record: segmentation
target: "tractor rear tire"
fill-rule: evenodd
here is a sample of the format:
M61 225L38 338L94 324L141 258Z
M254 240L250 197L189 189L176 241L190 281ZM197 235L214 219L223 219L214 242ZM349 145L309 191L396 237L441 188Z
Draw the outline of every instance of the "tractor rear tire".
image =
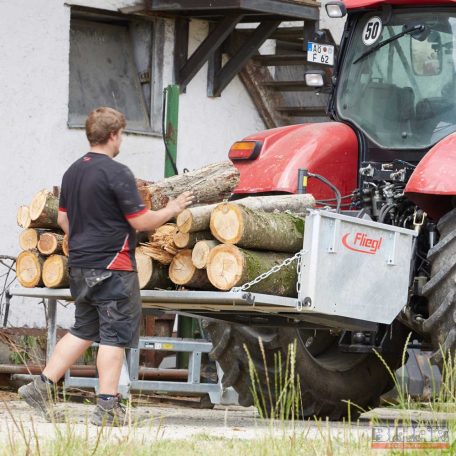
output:
M453 209L439 220L437 227L440 234L439 242L428 251L428 259L431 264L431 277L423 289L424 295L428 298L429 312L429 318L423 322L423 330L430 335L433 348L432 362L442 368L443 362L443 356L454 356L456 347L456 209Z
M274 353L281 352L281 359L286 360L288 346L296 341L296 362L295 369L300 381L302 402L302 417L327 417L331 420L338 420L349 415L353 419L357 417L361 411L377 405L382 394L392 388L393 380L382 362L375 353L362 354L341 352L338 346L339 337L331 335L329 331L311 331L285 327L273 328L261 328L206 321L205 325L214 346L210 357L219 363L224 373L222 383L224 387L232 386L238 393L240 406L255 406L252 393L248 359L244 346L247 348L261 382L264 397L268 398L266 378L274 379ZM400 323L394 323L391 334L387 334L384 350L381 355L383 359L393 371L400 366L407 331ZM258 338L262 339L267 368L266 372L264 359L259 346ZM270 403L265 406L270 411Z

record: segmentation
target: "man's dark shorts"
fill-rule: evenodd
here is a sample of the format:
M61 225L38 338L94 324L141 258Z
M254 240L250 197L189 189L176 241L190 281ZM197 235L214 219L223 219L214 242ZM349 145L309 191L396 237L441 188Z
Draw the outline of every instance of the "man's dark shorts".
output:
M79 338L96 342L105 345L120 347L137 347L139 340L139 331L141 315L141 303L138 277L136 272L78 268L70 268L70 285L71 293L75 301L75 324L70 329L70 333Z

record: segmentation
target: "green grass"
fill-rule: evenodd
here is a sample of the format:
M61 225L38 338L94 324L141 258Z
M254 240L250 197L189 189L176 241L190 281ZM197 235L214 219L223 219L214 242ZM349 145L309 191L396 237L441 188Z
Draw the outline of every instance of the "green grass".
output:
M251 455L274 456L314 455L318 456L383 455L385 451L371 449L371 432L367 424L352 423L350 418L336 426L322 420L301 421L303 406L299 377L295 371L296 355L296 344L290 344L284 360L279 353L273 358L274 366L268 366L266 354L261 340L259 340L266 376L264 386L247 349L254 402L258 411L258 416L253 430L240 429L238 434L231 426L227 426L227 435L235 435L231 438L205 434L203 424L200 433L190 438L179 438L177 426L166 424L172 428L164 433L161 419L143 427L136 425L121 429L97 428L86 423L75 425L70 422L63 424L35 424L32 416L24 423L15 418L12 410L5 403L10 415L10 427L6 433L0 428L0 455L50 455L54 456L131 455L161 455L184 456L205 455L236 456ZM397 392L397 402L392 406L406 412L418 409L434 412L456 412L456 358L445 357L443 380L439 393L433 396L428 403L416 402L407 394L405 385L399 382L394 373L377 353L394 381ZM419 456L439 454L456 454L456 415L447 422L450 433L450 450L417 450L413 451L391 450L386 454L399 455L405 454ZM391 425L411 425L411 420L405 412L404 419L398 420ZM434 418L419 425L431 424L438 419ZM248 432L254 435L247 439L241 437ZM403 358L405 362L406 352L404 347ZM373 424L380 424L373 420Z

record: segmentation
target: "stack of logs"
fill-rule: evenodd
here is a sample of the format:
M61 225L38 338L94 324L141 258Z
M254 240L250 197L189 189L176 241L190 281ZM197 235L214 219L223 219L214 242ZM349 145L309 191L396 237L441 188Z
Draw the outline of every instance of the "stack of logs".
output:
M311 195L275 195L270 196L247 197L236 201L190 208L185 210L177 217L174 238L174 245L181 250L174 256L169 268L169 277L173 283L190 289L207 290L216 289L226 291L249 282L302 249L304 229L304 212L315 203ZM297 279L296 264L291 264L251 287L250 291L285 296L295 296Z
M140 233L138 246L135 252L140 285L141 289L165 289L177 287L202 290L218 289L226 291L250 281L294 254L302 248L305 210L315 204L311 195L280 195L249 197L230 202L221 202L230 196L239 179L239 173L230 162L223 162L155 183L137 180L138 188L147 207L154 210L164 207L170 199L187 190L192 190L196 197L196 205L183 211L173 223L169 223L150 233ZM27 287L44 286L54 288L68 287L67 259L68 251L63 234L57 227L58 198L54 193L44 190L36 195L30 206L20 206L17 217L18 223L24 230L20 236L19 242L23 252L17 257L17 275L21 285ZM296 295L296 264L291 264L250 288L254 292L292 296Z
M17 218L18 225L24 229L19 235L19 242L22 252L18 255L16 263L16 272L19 282L25 287L33 287L44 286L52 288L68 287L68 279L67 264L68 248L67 241L57 223L58 207L58 198L57 191L51 192L47 190L42 190L35 195L29 206L22 206L18 209Z

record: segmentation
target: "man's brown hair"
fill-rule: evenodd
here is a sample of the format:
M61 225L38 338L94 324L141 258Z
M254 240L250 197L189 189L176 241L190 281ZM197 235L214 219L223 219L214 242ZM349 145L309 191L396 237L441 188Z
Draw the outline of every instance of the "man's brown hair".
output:
M85 123L86 136L91 146L98 145L102 145L107 143L111 134L112 133L116 133L121 129L125 128L126 122L124 115L120 112L114 109L107 107L100 107L90 112Z

